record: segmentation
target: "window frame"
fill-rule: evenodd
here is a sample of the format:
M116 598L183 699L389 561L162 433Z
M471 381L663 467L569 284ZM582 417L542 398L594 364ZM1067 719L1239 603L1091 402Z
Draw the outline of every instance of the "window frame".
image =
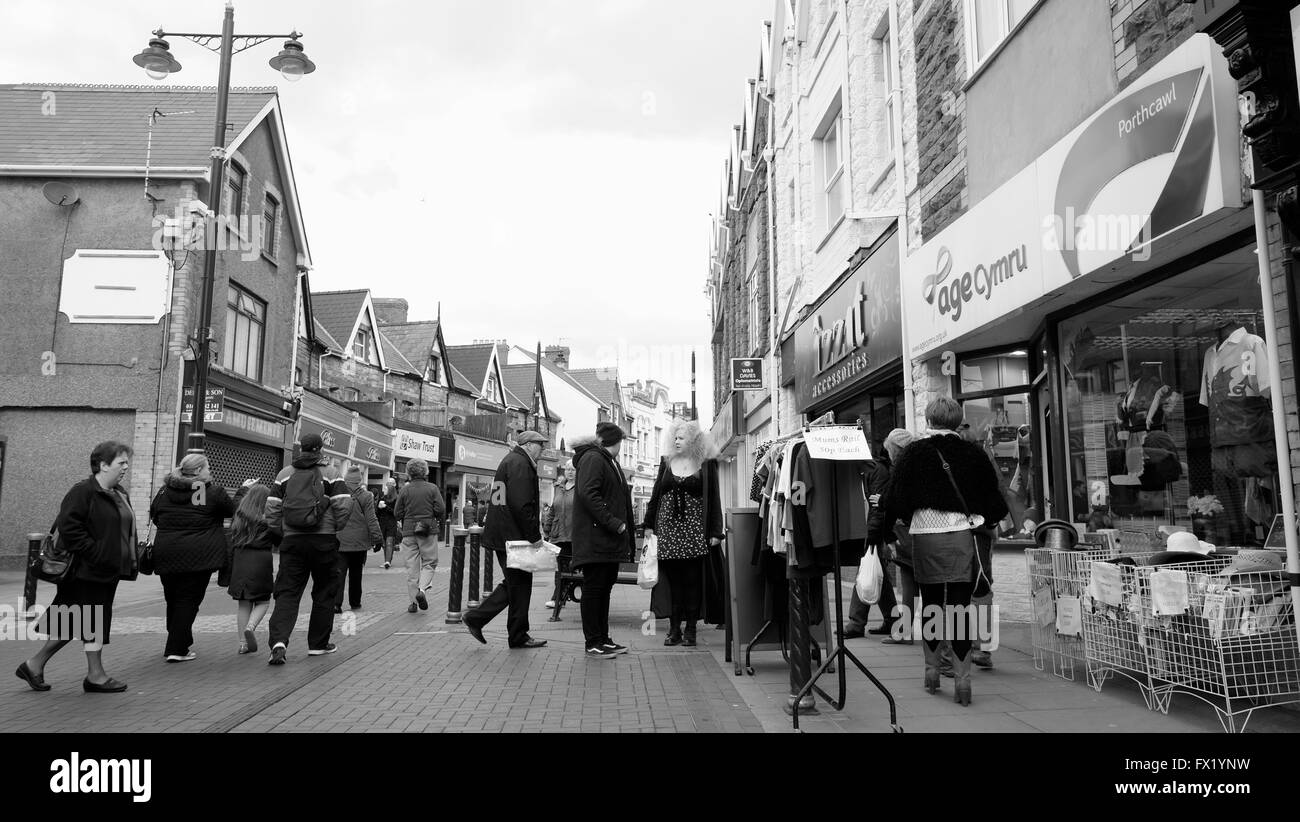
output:
M278 198L269 192L265 192L263 201L261 251L265 255L274 258L278 251L278 229L281 211L281 204ZM272 220L268 222L267 217L268 205L271 207Z
M240 229L240 223L244 215L244 201L247 193L248 171L238 163L232 160L228 164L226 171L224 183L226 198L226 217L228 222L237 232L242 233ZM238 175L238 185L234 182Z
M891 30L886 22L883 32L876 37L880 44L881 64L881 81L884 86L884 120L886 131L885 143L889 150L889 156L896 162L899 148L895 145L896 121L897 114L894 88L897 65L891 44Z
M265 351L267 302L233 281L227 284L226 320L225 337L222 350L221 367L230 372L260 383L262 376ZM246 321L242 324L250 330L254 327L258 329L256 353L249 355L251 336L244 343L244 359L243 368L247 368L249 360L255 358L255 373L249 373L237 365L236 360L239 350L240 318ZM244 309L239 297L245 297L261 309L260 317Z
M977 74L998 54L1005 44L1032 15L1041 4L1043 0L1033 0L1032 4L1019 19L1012 21L1010 0L963 0L963 12L968 82L974 79ZM978 47L978 29L975 3L998 3L999 30L995 40L990 43L987 53L980 59Z

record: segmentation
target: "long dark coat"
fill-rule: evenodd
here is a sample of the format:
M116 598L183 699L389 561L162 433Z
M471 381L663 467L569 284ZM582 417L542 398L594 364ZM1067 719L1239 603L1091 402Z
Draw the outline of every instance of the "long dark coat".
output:
M620 466L595 438L579 438L575 443L574 462L577 472L573 495L571 536L573 557L572 568L595 563L618 563L632 561L635 551L635 523L631 492Z

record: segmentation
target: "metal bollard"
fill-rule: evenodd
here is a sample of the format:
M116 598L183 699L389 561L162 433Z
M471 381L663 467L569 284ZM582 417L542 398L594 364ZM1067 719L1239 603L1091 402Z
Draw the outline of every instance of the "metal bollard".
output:
M480 601L479 583L480 547L482 529L476 526L469 528L469 584L466 605L469 608L477 607Z
M495 552L485 547L483 554L483 585L482 590L484 599L490 595L493 589L493 568L495 560Z
M445 620L446 624L456 624L462 621L461 599L464 580L464 570L466 539L466 532L458 528L453 528L453 540L450 571L451 579L449 588L447 612Z
M785 709L787 713L793 713L796 703L796 696L812 678L811 657L811 635L809 623L809 582L803 579L788 579L790 623L790 692ZM798 704L800 714L816 714L814 696L810 691Z
M45 535L40 533L28 533L27 537L28 541L28 560L25 574L23 592L23 602L24 614L29 618L33 617L32 610L36 603L37 579L35 571L39 556L41 546L44 540Z

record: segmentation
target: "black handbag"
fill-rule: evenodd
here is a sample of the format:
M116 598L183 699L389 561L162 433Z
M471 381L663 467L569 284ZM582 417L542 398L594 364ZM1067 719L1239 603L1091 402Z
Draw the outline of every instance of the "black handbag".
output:
M150 523L145 540L138 542L136 552L136 566L139 574L151 575L155 573L155 566L153 550L153 539L154 531L152 523Z
M62 545L57 529L51 529L50 533L46 535L42 543L39 554L34 564L35 575L38 579L57 584L72 578L75 572L76 556Z

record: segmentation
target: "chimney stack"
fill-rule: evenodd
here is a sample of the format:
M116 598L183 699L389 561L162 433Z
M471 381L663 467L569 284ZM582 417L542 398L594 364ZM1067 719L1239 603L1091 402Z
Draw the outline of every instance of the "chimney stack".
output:
M552 345L546 347L544 351L544 357L558 367L567 371L569 367L570 348L568 346Z
M372 303L377 318L380 324L406 323L408 319L409 305L406 299L400 298L372 298Z

